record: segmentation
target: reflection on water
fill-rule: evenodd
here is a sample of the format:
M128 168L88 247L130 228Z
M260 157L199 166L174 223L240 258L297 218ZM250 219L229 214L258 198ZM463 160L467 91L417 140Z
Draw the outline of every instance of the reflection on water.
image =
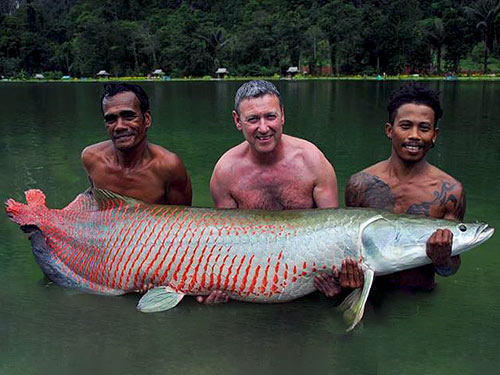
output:
M192 298L185 298L178 307L168 312L148 315L135 312L138 296L102 297L69 291L47 283L32 256L28 242L16 226L0 216L0 374L91 373L193 373L216 374L220 373L337 372L399 374L493 373L500 366L497 348L500 324L494 318L500 311L499 281L496 277L500 258L494 253L500 244L498 235L476 250L464 255L461 270L455 277L440 280L434 293L407 294L399 292L386 295L379 304L369 304L362 325L350 334L345 334L340 314L320 295L312 295L284 305L263 305L232 302L225 306L212 307L200 306ZM98 99L100 84L0 84L0 126L0 161L3 177L0 181L0 197L23 200L23 190L36 187L45 191L49 207L63 207L88 185L79 158L82 147L105 138ZM318 145L336 168L341 196L348 177L353 173L389 155L389 146L383 133L387 97L399 82L285 81L277 83L283 95L286 117L285 132L308 139ZM500 84L492 82L430 82L442 91L445 113L437 146L429 157L431 161L463 182L468 196L467 220L481 219L499 228L500 180L497 170L500 160L500 116L496 107L500 92ZM149 138L182 156L193 181L195 206L211 206L208 184L213 166L222 153L243 139L232 124L231 111L238 82L160 83L143 83L150 95L154 118Z

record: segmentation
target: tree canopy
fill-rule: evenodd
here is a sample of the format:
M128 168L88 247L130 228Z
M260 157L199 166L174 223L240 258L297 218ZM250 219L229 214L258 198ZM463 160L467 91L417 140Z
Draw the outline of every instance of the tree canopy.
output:
M298 66L312 74L394 74L407 73L438 74L442 72L456 72L462 69L489 71L499 69L500 15L500 0L278 0L171 0L3 0L0 4L0 76L28 77L41 72L48 72L54 76L66 75L88 77L104 69L116 76L143 76L159 68L174 77L213 75L218 67L226 67L232 75L265 75L284 74L289 66Z

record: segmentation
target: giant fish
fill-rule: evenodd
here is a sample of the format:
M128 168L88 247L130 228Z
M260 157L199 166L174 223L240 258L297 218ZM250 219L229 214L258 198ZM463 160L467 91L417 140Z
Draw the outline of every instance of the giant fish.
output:
M364 286L351 293L342 304L351 329L359 322L375 275L382 275L431 263L425 252L427 238L438 228L449 229L453 234L452 254L456 255L481 244L493 235L494 229L483 223L464 223L395 214L367 209L326 209L275 211L199 208L176 206L151 205L99 189L88 189L62 210L46 208L44 193L36 189L25 192L27 205L10 199L5 202L7 215L25 231L37 227L44 235L33 243L33 251L37 262L45 274L57 284L97 294L116 295L133 292L145 292L138 304L138 311L149 312L167 310L177 305L184 295L207 295L213 290L224 290L232 299L255 302L284 302L298 298L314 291L313 278L320 272L331 272L333 264L338 267L347 256L360 260L364 274Z

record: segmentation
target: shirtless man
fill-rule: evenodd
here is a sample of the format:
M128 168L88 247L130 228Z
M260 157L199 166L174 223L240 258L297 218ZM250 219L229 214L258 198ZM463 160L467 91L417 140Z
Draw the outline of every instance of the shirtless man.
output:
M235 106L232 116L237 129L243 133L245 141L226 152L219 160L214 169L210 183L211 195L217 208L235 208L277 210L338 207L338 197L336 175L333 167L318 148L308 141L283 134L285 117L280 93L272 83L265 81L252 81L244 84L238 89L235 99ZM314 285L329 297L337 296L341 288L354 288L362 286L362 273L355 260L345 259L340 273L334 268L334 277L322 274L316 278ZM203 297L198 297L199 302L203 301Z
M408 83L393 93L388 106L389 120L385 125L385 132L391 143L391 155L389 159L378 163L350 177L345 190L345 198L346 206L357 207L369 207L387 210L396 213L414 214L451 220L463 220L466 206L464 190L461 183L449 175L429 163L425 159L427 152L434 147L439 130L437 123L442 114L438 94L434 91L414 83ZM427 241L427 256L432 260L432 264L409 270L377 278L377 283L381 286L399 287L422 290L431 290L435 287L434 275L448 276L454 274L460 266L459 256L451 257L452 233L448 230L437 230Z
M83 151L81 157L83 165L88 174L91 186L108 190L153 204L191 205L192 193L190 179L180 158L175 154L160 146L149 143L147 139L147 132L152 123L152 116L147 95L141 87L133 84L115 83L106 84L101 100L101 107L107 131L110 139L87 147Z

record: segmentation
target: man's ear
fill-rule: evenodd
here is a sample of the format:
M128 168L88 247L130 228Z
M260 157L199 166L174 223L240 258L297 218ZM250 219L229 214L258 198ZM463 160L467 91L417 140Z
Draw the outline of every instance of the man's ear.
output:
M436 143L436 140L439 133L439 131L440 129L436 127L434 130L435 130L434 135L432 139L432 142L433 148Z
M281 118L282 126L284 126L285 120L285 115L284 108L282 105L281 110Z
M149 110L144 113L144 121L146 129L149 129L151 127L152 123L152 114L150 110Z
M393 124L392 124L388 122L386 123L385 124L385 133L387 137L387 138L392 139L392 134Z
M243 126L241 123L241 121L240 117L236 111L234 110L233 109L232 114L233 120L236 127L239 131L241 131Z

